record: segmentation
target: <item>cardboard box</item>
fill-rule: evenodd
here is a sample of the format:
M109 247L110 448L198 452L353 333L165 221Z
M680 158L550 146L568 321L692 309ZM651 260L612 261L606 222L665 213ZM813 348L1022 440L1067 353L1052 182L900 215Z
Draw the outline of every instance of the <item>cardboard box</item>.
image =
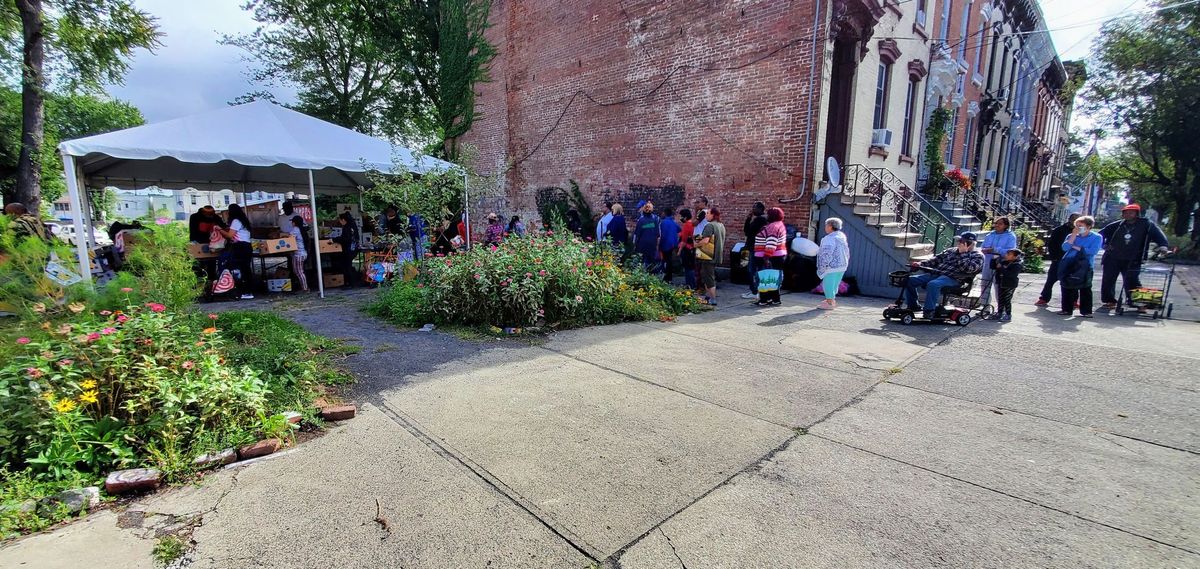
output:
M283 279L267 279L267 286L269 292L292 292L292 283L291 279L285 278Z
M323 277L324 288L335 288L344 286L345 282L344 275L340 274L331 274L325 273Z
M328 239L323 239L318 242L318 248L320 253L342 253L342 246Z
M255 252L262 254L273 254L291 252L298 250L295 238L291 235L275 239L257 240L253 242Z
M191 257L195 259L215 258L223 251L219 249L215 250L211 249L209 243L190 243L188 246L188 252Z

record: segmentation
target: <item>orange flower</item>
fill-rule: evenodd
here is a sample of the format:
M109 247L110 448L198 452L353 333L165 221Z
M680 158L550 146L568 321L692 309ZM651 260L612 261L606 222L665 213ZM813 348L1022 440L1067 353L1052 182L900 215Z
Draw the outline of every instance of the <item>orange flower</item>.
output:
M208 327L203 330L204 335L205 334L212 334L218 331L218 329L214 327Z

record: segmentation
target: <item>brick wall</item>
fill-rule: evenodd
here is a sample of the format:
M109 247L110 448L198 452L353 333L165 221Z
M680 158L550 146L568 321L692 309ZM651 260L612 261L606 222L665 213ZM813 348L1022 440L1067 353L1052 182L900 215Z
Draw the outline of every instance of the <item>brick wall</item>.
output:
M704 194L724 212L732 241L741 238L741 221L755 199L784 207L789 223L807 224L814 174L821 174L819 99L812 102L812 131L805 116L811 66L824 58L825 42L811 42L814 2L682 0L496 0L489 37L500 53L491 71L492 82L478 86L477 108L480 115L465 141L479 148L476 168L486 174L498 174L508 212L534 218L536 189L548 186L564 186L573 178L597 210L606 197L630 206L646 196L657 198L660 205L679 207ZM778 199L794 196L804 181L809 192L805 199L784 205ZM814 95L820 96L822 72L816 69ZM776 49L777 53L750 65ZM806 157L806 133L811 139Z

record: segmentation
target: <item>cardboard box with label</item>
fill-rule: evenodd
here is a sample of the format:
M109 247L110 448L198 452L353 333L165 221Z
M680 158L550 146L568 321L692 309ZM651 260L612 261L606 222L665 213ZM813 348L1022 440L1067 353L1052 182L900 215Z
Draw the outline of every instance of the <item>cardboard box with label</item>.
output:
M295 252L297 249L296 239L292 236L287 236L274 239L257 240L253 242L255 252L259 254L273 254Z
M340 274L329 274L327 273L323 275L323 280L324 288L335 288L344 286L345 282L344 275Z
M292 280L284 277L283 279L267 279L267 287L270 292L292 292Z
M318 242L318 248L321 253L338 253L342 252L342 246L329 239L323 239Z
M222 249L212 249L208 243L190 243L188 246L188 253L192 258L197 259L216 258L222 251Z

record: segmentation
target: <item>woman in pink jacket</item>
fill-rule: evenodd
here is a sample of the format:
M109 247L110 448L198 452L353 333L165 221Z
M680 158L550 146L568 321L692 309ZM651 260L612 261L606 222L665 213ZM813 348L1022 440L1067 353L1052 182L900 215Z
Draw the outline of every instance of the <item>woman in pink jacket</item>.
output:
M770 208L767 213L767 225L760 231L756 237L754 254L758 261L758 265L764 269L774 269L782 272L787 253L786 242L786 228L784 224L784 211L780 208ZM774 291L760 292L759 300L756 304L760 306L775 305L781 304L779 289L775 287Z

